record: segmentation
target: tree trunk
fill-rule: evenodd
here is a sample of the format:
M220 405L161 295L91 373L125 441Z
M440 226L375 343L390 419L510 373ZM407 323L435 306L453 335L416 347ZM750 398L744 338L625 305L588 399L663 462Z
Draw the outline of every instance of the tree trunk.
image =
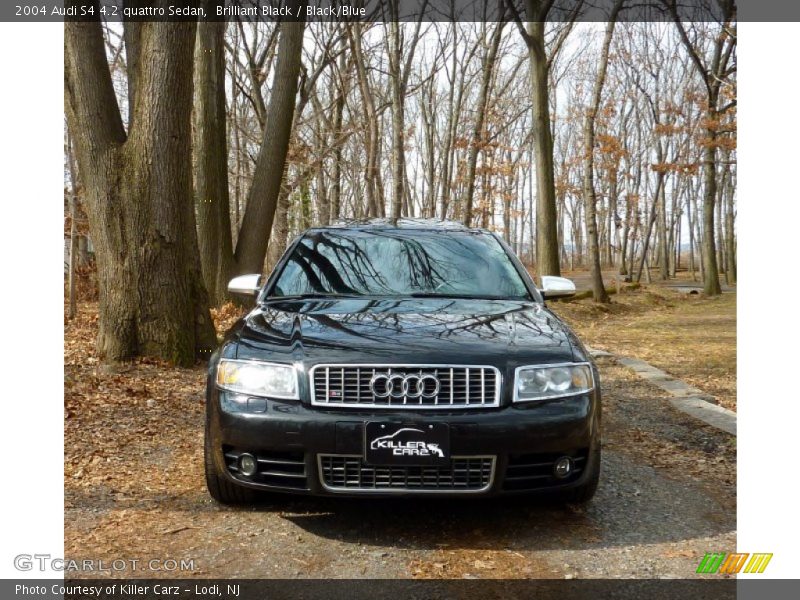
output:
M68 274L68 295L69 299L68 318L73 319L77 314L76 281L76 267L78 248L77 217L77 178L73 147L71 138L68 134L66 142L67 149L68 168L70 176L70 183L71 187L69 200L70 222L70 244Z
M311 195L308 177L304 177L299 183L299 198L300 202L299 225L298 230L303 231L311 227L312 222L311 209Z
M260 273L263 266L281 187L295 109L304 33L305 22L284 21L280 24L281 30L277 62L269 105L265 138L261 146L254 173L235 253L236 273ZM298 3L301 8L304 2Z
M330 203L328 192L329 187L327 182L323 165L320 165L316 171L316 181L314 186L315 192L313 196L317 209L318 221L319 225L324 226L329 225ZM311 217L309 226L315 222ZM326 135L322 132L320 132L321 136Z
M137 21L124 20L123 35L125 48L126 60L127 97L128 105L128 120L127 125L129 132L134 122L134 107L137 90L136 81L139 70L139 61L141 53L141 23ZM142 0L126 0L125 7L131 7L138 3L140 4Z
M691 208L691 201L690 196L692 192L690 187L687 185L688 192L685 201L686 205L687 221L689 236L689 268L691 279L692 281L696 281L695 269L694 240L694 225L693 214Z
M405 91L402 84L402 76L400 64L401 55L400 26L397 20L393 19L388 23L390 48L388 53L391 96L392 149L391 154L392 189L392 204L391 217L398 220L402 215L404 184L405 143L404 138L404 101ZM389 4L394 12L397 8L397 3L393 2Z
M729 177L725 195L726 200L725 221L725 244L728 269L729 284L735 284L737 280L737 271L734 232L734 185Z
M631 219L633 210L630 196L627 196L625 202L625 218L621 235L619 235L618 264L618 275L624 277L628 275L629 271L627 267L626 260L629 237L631 229Z
M650 282L649 264L647 260L647 256L654 223L657 217L657 206L659 197L663 186L664 178L663 172L658 172L656 180L656 187L653 204L648 221L647 229L644 236L642 244L642 254L636 278L636 282L640 281L642 276L643 270L647 268L646 277L646 282Z
M704 268L704 293L709 296L719 295L721 291L717 261L715 237L715 223L714 214L717 188L716 171L716 149L713 143L717 133L712 128L708 128L706 134L709 138L703 152L704 201L703 206L703 239L702 237Z
M424 191L422 201L422 218L434 218L436 213L436 135L436 105L434 101L435 92L432 79L430 84L422 87L422 97L420 103L420 111L423 129L424 152L420 151L417 156L422 159L424 164Z
M233 245L231 229L228 177L228 160L226 126L225 89L224 22L200 21L198 25L195 52L195 80L193 120L194 180L195 203L197 218L199 253L204 281L211 303L219 306L228 299L227 285L234 272ZM204 3L209 11L208 0Z
M728 170L723 167L720 181L717 188L716 209L715 223L716 227L717 261L719 270L724 274L726 286L730 283L728 275L728 270L726 262L724 227L723 209L724 201L724 192L726 185L728 174Z
M636 247L636 239L639 232L640 220L640 212L637 207L633 216L633 225L631 237L629 244L629 256L628 261L629 267L628 271L632 277L634 266Z
M379 147L379 139L378 122L362 49L362 24L358 23L348 24L348 31L352 53L353 53L358 85L365 112L364 116L366 121L365 146L366 158L364 169L364 181L366 189L366 198L367 202L366 213L368 217L381 216L384 201L382 195L378 191L379 161L378 157Z
M665 281L669 279L669 257L670 247L668 241L667 220L665 183L660 186L660 194L656 197L657 207L657 216L658 238L659 242L658 247L657 259L660 267L660 279ZM660 174L663 179L665 176Z
M476 115L468 157L466 181L467 187L464 200L463 221L467 226L471 226L473 215L473 206L478 153L482 150L485 116L493 73L503 29L503 23L497 23L494 30L488 51L482 66L482 80L478 98Z
M702 218L698 217L697 196L693 195L692 200L695 217L694 219L695 223L695 237L699 255L699 263L701 280L705 281L705 265L702 229Z
M528 182L527 180L530 208L528 215L529 242L528 253L528 265L533 266L536 264L536 259L535 232L536 230L534 214L535 216L535 197L534 193L535 187L533 169L532 164L528 170Z
M595 302L608 303L610 300L605 288L602 276L598 238L596 208L597 199L594 187L594 160L595 126L596 115L599 110L603 88L605 81L609 50L615 27L616 15L622 0L618 0L606 29L597 75L594 85L591 105L587 109L584 122L584 177L583 186L590 265L590 275L592 283L593 298Z
M443 149L442 147L443 162L440 182L441 198L440 219L447 219L452 187L452 177L455 160L455 148L453 143L458 125L464 88L464 78L462 77L457 98L455 100L457 52L457 28L453 20L450 25L454 37L453 41L451 75L448 91L447 117L446 134Z
M284 185L281 189L277 207L276 215L269 242L266 265L264 271L269 274L272 271L285 250L288 238L289 229L288 224L289 202L289 192L288 187Z
M335 85L331 87L338 93L335 103L332 135L335 146L333 157L332 172L331 176L332 182L328 222L335 222L340 218L342 184L341 163L343 158L342 145L341 141L343 116L347 91L347 82L345 73L346 63L346 53L342 52L339 59L339 69L342 79L342 88L337 90Z
M672 239L671 246L671 264L670 277L677 277L677 272L681 267L681 238L682 234L681 221L682 221L679 209L679 193L676 185L673 189L673 199L672 214L673 225L671 228L671 235Z
M616 169L612 166L613 171L609 173L610 180L609 185L609 205L608 209L609 221L609 232L608 253L607 257L609 266L616 266L618 275L620 263L619 256L621 245L621 237L620 233L622 226L622 221L618 214L619 209L618 204L619 204L618 197L619 193ZM619 277L615 278L619 281Z
M104 361L117 361L140 355L153 356L187 366L211 350L217 344L200 271L192 196L190 141L190 109L192 101L192 58L196 28L194 23L140 23L138 35L141 51L137 74L133 124L127 136L123 127L108 68L100 22L65 22L65 104L71 132L74 132L78 165L85 188L85 197L98 268L100 322L97 353Z
M537 186L536 224L537 228L536 245L537 275L560 275L560 269L553 159L553 146L549 108L548 81L548 64L545 49L545 23L541 20L529 22L527 26L529 38L528 50L530 65L530 79L532 91L532 124ZM540 0L527 0L528 15L536 15L540 13Z

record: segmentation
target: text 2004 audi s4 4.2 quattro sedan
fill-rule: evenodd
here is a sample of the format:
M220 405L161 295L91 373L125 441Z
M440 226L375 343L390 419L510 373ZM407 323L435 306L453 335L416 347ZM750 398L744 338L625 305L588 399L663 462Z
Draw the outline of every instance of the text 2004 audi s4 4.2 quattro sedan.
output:
M544 304L545 299L574 294L574 284L562 278L544 277L540 291L509 247L493 233L445 222L381 220L310 229L292 243L263 287L257 274L232 279L228 290L255 298L256 307L234 325L209 363L204 463L208 488L213 498L224 503L251 502L263 491L332 495L492 495L508 493L550 494L572 503L591 499L599 478L601 406L598 373L581 342Z

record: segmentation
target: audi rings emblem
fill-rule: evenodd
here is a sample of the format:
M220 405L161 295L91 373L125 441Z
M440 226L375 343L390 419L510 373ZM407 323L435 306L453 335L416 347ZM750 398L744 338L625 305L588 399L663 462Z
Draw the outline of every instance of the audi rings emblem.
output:
M440 382L436 376L429 374L376 373L370 380L370 390L376 398L390 398L399 399L404 397L413 399L422 398L432 399L440 393Z

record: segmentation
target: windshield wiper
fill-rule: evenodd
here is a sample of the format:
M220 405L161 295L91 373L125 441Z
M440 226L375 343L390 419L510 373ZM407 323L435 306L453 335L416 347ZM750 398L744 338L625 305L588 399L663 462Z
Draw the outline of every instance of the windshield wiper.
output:
M306 293L304 294L277 296L272 296L265 298L265 301L301 300L310 299L331 299L354 298L364 297L359 294L329 293Z
M403 296L403 297L418 298L431 298L454 299L461 299L470 300L474 299L483 300L504 300L509 298L490 295L468 294L447 293L429 292L415 292Z

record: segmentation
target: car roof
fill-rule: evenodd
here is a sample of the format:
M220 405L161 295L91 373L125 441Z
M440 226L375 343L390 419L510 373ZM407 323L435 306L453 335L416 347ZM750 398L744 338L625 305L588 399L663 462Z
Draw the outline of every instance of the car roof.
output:
M371 219L356 219L340 220L330 225L310 228L308 232L331 230L356 230L360 231L381 230L450 231L477 232L488 232L484 229L468 227L459 221L436 219L419 219L403 218L399 219L383 218L373 218Z

